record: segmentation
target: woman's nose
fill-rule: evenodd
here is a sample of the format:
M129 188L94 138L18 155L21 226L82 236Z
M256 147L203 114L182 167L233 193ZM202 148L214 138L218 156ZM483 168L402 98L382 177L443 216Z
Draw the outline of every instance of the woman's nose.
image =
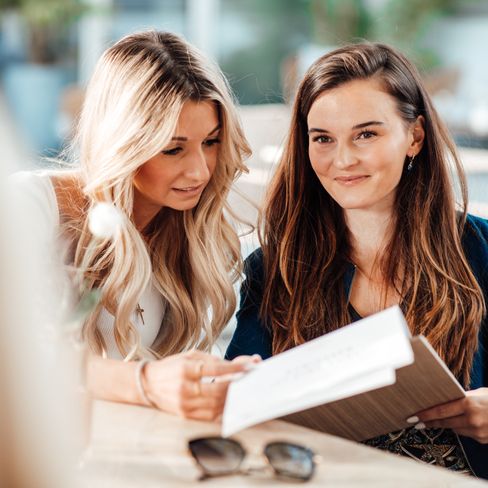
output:
M357 156L353 148L351 148L349 144L345 143L338 143L333 162L336 167L343 169L357 164L358 160Z
M207 162L205 155L201 149L199 150L195 150L188 154L185 163L185 175L190 178L196 181L201 182L206 181L209 176L209 170Z

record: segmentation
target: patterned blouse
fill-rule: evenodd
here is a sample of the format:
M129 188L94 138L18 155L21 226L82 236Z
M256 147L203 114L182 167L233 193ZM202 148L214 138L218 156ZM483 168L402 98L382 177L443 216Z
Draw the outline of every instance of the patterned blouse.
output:
M399 455L406 456L432 465L441 466L457 472L473 475L473 473L466 458L464 451L456 435L451 429L429 428L418 430L414 427L410 427L405 429L376 437L363 442L364 444ZM352 305L349 304L349 311L354 322L362 318Z
M418 430L414 427L410 427L405 429L376 437L363 442L364 444L400 455L407 456L414 459L425 462L431 465L441 466L457 472L473 475L463 449L455 433L450 429L429 428Z

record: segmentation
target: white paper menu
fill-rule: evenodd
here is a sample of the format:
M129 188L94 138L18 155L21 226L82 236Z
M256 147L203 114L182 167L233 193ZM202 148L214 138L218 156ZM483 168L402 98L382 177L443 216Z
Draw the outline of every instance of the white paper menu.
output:
M395 370L412 363L414 358L408 328L399 306L395 306L268 359L259 364L256 368L232 383L229 387L223 415L222 436L229 436L243 429L259 423L308 408L395 383Z

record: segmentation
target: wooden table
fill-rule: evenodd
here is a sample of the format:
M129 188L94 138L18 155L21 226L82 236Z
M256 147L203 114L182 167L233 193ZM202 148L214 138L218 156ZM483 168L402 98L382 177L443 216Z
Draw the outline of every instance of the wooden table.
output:
M250 455L245 464L252 466L261 466L266 463L260 454L265 443L274 440L285 440L292 441L311 447L322 459L312 480L306 483L290 483L274 478L270 473L254 474L250 476L239 475L198 481L199 472L187 450L187 440L194 437L219 434L220 425L212 423L185 420L147 408L106 402L96 401L94 405L91 439L81 471L82 487L100 488L205 487L253 486L352 487L462 487L488 487L488 483L463 475L452 473L446 469L428 466L416 461L386 453L349 441L279 421L271 421L246 430L234 436L244 445Z

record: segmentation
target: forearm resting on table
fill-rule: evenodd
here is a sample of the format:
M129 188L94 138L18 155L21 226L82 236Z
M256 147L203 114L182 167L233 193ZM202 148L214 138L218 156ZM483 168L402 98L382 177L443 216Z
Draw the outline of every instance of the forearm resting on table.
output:
M119 360L109 359L105 359L99 356L90 355L87 366L87 385L90 392L95 398L119 402L137 404L142 404L143 402L138 391L135 379L137 362L126 362Z

